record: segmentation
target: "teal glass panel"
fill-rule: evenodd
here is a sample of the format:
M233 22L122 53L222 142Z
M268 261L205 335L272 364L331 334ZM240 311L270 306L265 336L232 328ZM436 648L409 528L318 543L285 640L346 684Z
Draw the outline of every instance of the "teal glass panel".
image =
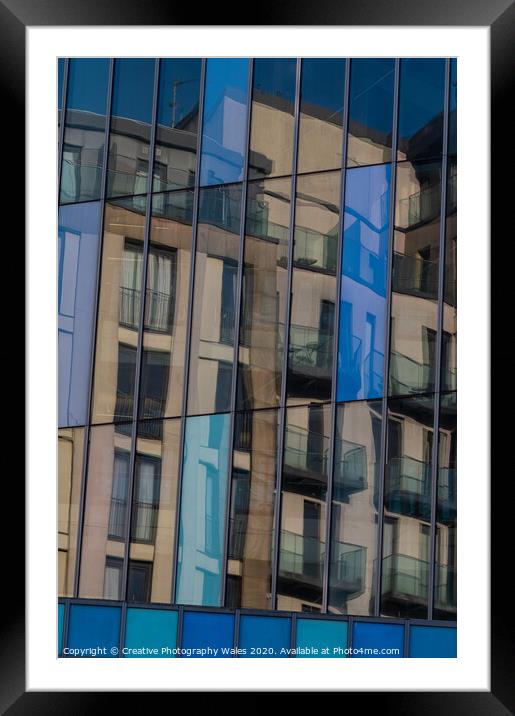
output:
M145 609L129 608L127 612L127 617L125 637L125 645L123 655L128 658L167 658L176 656L173 652L176 646L177 634L178 612L153 609L149 610Z
M352 658L400 658L403 656L404 634L404 626L401 624L396 624L357 622L353 626Z
M342 658L348 656L345 652L347 645L348 626L347 622L332 620L306 619L298 619L296 626L296 647L301 650L305 650L305 653L296 653L297 658Z
M249 98L248 83L248 59L232 58L211 58L207 60L206 75L206 86L204 99L200 178L200 186L222 184L241 181L243 176Z
M192 417L186 420L182 485L176 601L181 604L212 606L221 606L222 566L226 509L226 500L228 485L230 414L217 414L216 415Z
M457 629L449 627L437 627L411 626L409 637L409 657L414 658L457 658Z
M291 622L290 618L243 615L240 620L239 637L239 647L245 651L240 654L240 658L285 658L289 657Z

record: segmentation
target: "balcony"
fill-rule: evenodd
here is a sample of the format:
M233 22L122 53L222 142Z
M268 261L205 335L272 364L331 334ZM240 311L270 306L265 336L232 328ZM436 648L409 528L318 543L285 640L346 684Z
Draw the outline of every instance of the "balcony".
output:
M390 358L390 370L391 392L398 395L407 395L413 393L419 393L432 392L434 388L434 366L427 363L420 363L409 357L392 350Z
M171 294L157 291L147 288L146 293L145 320L145 329L163 333L170 333L171 329ZM129 288L120 286L120 304L119 321L120 325L134 330L138 330L141 307L141 292L139 289Z
M438 471L438 491L437 495L438 503L438 521L444 523L452 523L456 520L457 504L456 473L456 468L447 468L441 467Z
M389 460L386 468L387 472L385 499L385 508L391 512L418 517L430 514L431 494L431 464L406 456L402 457Z
M438 293L438 263L434 261L430 261L416 255L408 255L396 252L395 251L393 264L392 285L392 290L398 293L416 296L423 298L436 300Z
M289 347L290 369L294 374L316 378L326 378L330 380L332 367L333 349L333 337L332 332L321 330L317 328L295 325L290 326L290 340Z
M295 228L295 241L294 264L300 268L309 268L335 273L337 260L337 237L320 233L306 228Z
M279 567L279 575L282 581L282 588L286 593L298 594L300 589L304 588L307 593L313 588L320 589L322 584L325 556L325 544L315 539L287 531L281 531ZM360 546L340 542L332 544L332 554L330 576L331 588L349 595L355 596L363 590L365 579L366 549Z
M340 353L339 372L345 376L346 388L350 395L355 392L356 396L361 390L366 395L381 395L383 383L383 368L384 354L372 349L363 358L363 340L359 337L353 334L349 340L343 342L340 346Z
M392 602L396 604L404 602L414 602L427 605L429 576L429 562L402 554L393 554L383 559L382 570L382 586L383 602Z
M333 497L335 500L347 502L350 495L367 489L368 485L367 480L367 467L366 450L364 446L358 445L344 440L339 445L335 459L334 470L334 486Z

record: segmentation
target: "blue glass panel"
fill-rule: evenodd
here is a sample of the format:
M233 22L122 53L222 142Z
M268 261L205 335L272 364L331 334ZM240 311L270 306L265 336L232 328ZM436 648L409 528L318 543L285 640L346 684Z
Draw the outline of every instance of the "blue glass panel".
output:
M409 656L413 658L457 658L457 631L455 628L439 627L411 626L410 630L409 641Z
M386 58L359 58L351 60L351 75L349 109L349 135L347 151L347 166L376 164L391 161L395 60Z
M86 58L70 59L69 63L66 108L70 109L79 110L105 116L106 109L109 67L108 59Z
M153 191L162 191L193 186L195 179L201 60L194 58L161 59L159 75L159 88L157 112L156 143L153 184Z
M131 650L131 654L124 651L124 656L128 658L149 658L174 657L175 655L172 651L176 646L178 613L174 611L165 611L154 609L150 610L144 609L128 608L125 637L125 649ZM155 653L141 652L142 649L155 650Z
M62 642L63 632L64 614L65 608L64 604L58 604L58 655L60 656L62 652Z
M202 653L196 652L190 654L182 652L181 656L187 658L230 658L233 647L234 633L234 618L233 614L193 612L185 612L183 619L182 640L181 649L203 650Z
M239 647L247 651L239 655L243 658L288 658L288 652L281 653L281 649L290 649L290 640L291 620L287 618L252 616L243 615L240 620L239 635Z
M341 658L346 657L348 627L347 622L332 620L306 619L298 619L296 625L296 647L308 650L306 654L297 654L297 658ZM313 652L316 648L317 653Z
M57 96L58 107L59 111L62 107L63 80L64 74L64 64L65 60L62 58L58 58L58 98Z
M450 87L449 124L448 153L451 155L456 155L457 151L457 59L453 57L450 61L451 68Z
M152 106L154 83L155 60L144 58L116 59L113 85L112 108L112 115L151 124L152 116Z
M73 656L84 657L101 656L105 658L117 656L117 654L111 654L110 650L114 647L118 648L121 614L121 609L117 607L73 605L70 608L70 619L67 648L72 649L89 649L102 648L106 653L69 654Z
M60 203L69 203L99 199L101 192L102 169L104 162L105 129L109 71L109 62L105 59L70 59L68 69L67 94L61 177Z
M100 202L62 206L59 211L58 280L58 339L59 383L58 418L59 428L86 424L89 389L89 380L96 286L97 262L99 243Z
M390 189L390 164L351 169L347 171L345 204L338 365L337 400L344 401L383 397L383 372L385 333L385 315Z
M445 60L436 58L417 58L413 59L402 59L400 65L400 83L398 157L399 162L404 159L412 160L417 158L438 156L442 153L443 135L443 118L445 75Z
M377 650L376 651L398 649L399 653L353 653L351 658L399 658L403 656L404 633L404 626L399 624L384 624L360 622L355 622L353 629L353 636L352 649Z
M221 581L229 458L229 435L230 417L228 413L207 416L191 417L186 420L179 541L179 549L176 597L179 604L221 606Z
M200 185L209 185L236 182L243 180L243 171L247 124L247 117L249 97L248 86L248 60L233 58L212 58L207 60L206 75L206 83L203 114L202 153L201 160Z
M107 196L119 196L144 194L148 188L150 130L152 118L155 60L131 58L116 60L114 66L113 91L111 112L112 116L110 130L107 191Z

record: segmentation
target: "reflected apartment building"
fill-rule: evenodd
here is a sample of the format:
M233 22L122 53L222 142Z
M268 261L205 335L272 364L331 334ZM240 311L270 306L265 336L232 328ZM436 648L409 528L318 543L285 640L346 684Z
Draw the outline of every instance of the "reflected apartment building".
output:
M60 410L59 449L59 596L81 602L146 604L306 615L453 622L456 618L456 170L453 128L456 62L401 60L253 60L191 60L99 61L86 69L67 60L66 111L60 113L62 143L60 245L62 273L59 310ZM416 83L433 87L427 103ZM95 309L95 255L98 259L98 296ZM88 389L88 349L94 362ZM83 88L94 81L94 98ZM67 305L66 286L76 291Z

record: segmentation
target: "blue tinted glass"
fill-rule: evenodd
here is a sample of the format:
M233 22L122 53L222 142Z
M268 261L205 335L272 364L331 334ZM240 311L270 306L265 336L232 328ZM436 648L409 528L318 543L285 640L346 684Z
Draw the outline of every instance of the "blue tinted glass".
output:
M62 109L63 78L64 76L64 64L65 60L62 58L58 58L58 95L57 99L58 105L58 109Z
M394 85L395 63L393 59L373 58L375 59L352 59L351 64L351 75L349 109L349 132L347 154L347 166L383 163L391 160Z
M112 115L148 123L152 121L152 106L154 83L155 60L151 59L130 58L115 60L115 66L112 102Z
M106 110L109 63L107 59L83 58L79 59L70 59L68 73L67 96L66 108L102 115L105 115Z
M453 628L440 627L411 626L409 637L409 656L413 658L457 658L457 630Z
M131 652L125 652L124 656L131 658L144 658L175 657L172 651L176 646L176 640L178 617L178 613L174 611L165 611L154 609L150 610L144 609L128 608L127 613L127 618L125 636L125 648ZM152 651L152 653L137 651L145 648Z
M343 401L381 397L383 393L383 366L384 358L386 287L390 193L390 164L348 169L346 182L339 338L337 400Z
M457 59L453 57L450 61L451 68L450 87L449 123L448 153L451 155L456 155L457 151Z
M99 199L101 194L102 169L104 162L106 108L108 89L109 63L106 59L71 59L68 66L67 97L61 174L60 203L69 203Z
M58 423L60 428L85 424L88 404L90 364L91 359L97 267L99 243L100 203L96 202L61 207L59 212L58 277L58 355L59 377Z
M65 608L64 604L59 604L58 607L58 655L60 656L62 652L62 642L63 632L64 614Z
M175 59L162 59L160 63L155 156L154 169L153 191L162 191L193 186L195 179L201 60L192 58L177 58Z
M297 164L297 172L306 172L339 168L342 162L343 120L343 111L345 80L345 60L336 58L313 58L302 60L299 138L299 144Z
M360 650L367 650L368 653L353 653L351 658L400 658L403 656L404 634L404 626L399 624L382 624L376 623L356 622L353 627L352 648ZM390 653L370 653L369 650L378 650L378 652L384 649L390 651ZM391 653L392 650L398 650L398 653Z
M305 653L297 653L297 658L341 658L346 657L345 650L347 647L347 639L348 627L347 622L332 620L306 619L297 619L296 626L296 647L305 650Z
M241 181L243 177L244 154L246 150L247 117L249 97L248 86L248 59L212 58L207 60L205 92L203 114L202 152L200 175L200 185L209 185Z
M220 614L196 612L185 612L183 620L182 639L181 649L201 650L203 652L181 653L181 657L190 658L230 658L234 637L234 616L230 614Z
M291 620L287 618L252 616L243 615L240 620L239 637L239 647L247 651L239 655L243 658L285 658L289 656L287 652L280 653L282 649L286 650L290 649L290 640Z
M186 422L179 541L179 552L176 597L179 604L211 606L221 606L221 580L228 477L230 416L226 414L213 415L188 418Z
M105 653L70 654L71 656L86 657L101 656L105 658L116 656L110 652L112 647L118 647L121 615L121 609L117 607L72 605L70 609L68 641L68 649L87 649L92 650L96 648L105 649Z
M252 98L252 110L249 158L249 179L289 175L292 171L293 139L294 129L294 113L297 59L292 58L259 58L254 60Z
M417 58L415 59L402 59L400 65L399 131L398 148L398 159L413 159L440 155L442 151L443 131L443 117L445 74L445 60L434 58L425 59Z

